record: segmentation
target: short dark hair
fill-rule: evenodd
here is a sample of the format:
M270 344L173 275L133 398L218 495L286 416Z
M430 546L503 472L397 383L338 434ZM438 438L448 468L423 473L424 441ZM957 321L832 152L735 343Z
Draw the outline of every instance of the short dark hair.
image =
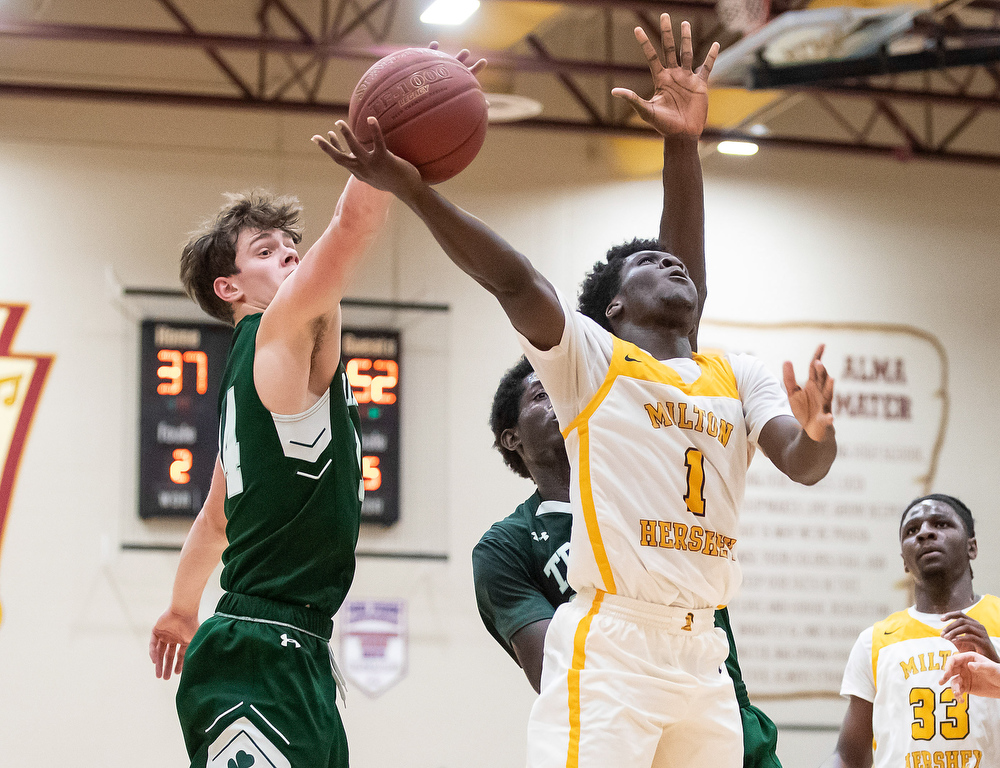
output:
M931 500L938 501L946 504L951 507L961 520L965 528L969 538L975 537L975 525L972 513L966 505L958 499L949 495L936 493L923 496L911 501L902 514L900 521L900 529L902 529L903 521L910 510L915 506L924 501Z
M606 253L605 261L598 261L586 276L581 286L578 299L578 308L580 312L594 320L608 331L612 329L606 313L608 307L621 287L621 272L626 259L633 254L642 251L662 251L662 246L658 240L634 238L632 240L612 247Z
M236 242L240 232L246 229L265 231L272 229L279 229L289 234L295 244L301 242L301 229L299 223L301 208L297 199L290 196L279 197L260 189L240 194L227 194L227 204L198 230L192 233L188 242L183 248L180 261L180 276L186 291L208 315L231 324L234 320L233 306L215 294L214 283L218 277L227 277L239 272L236 266Z
M531 475L519 454L504 447L501 443L501 435L506 430L516 427L520 413L520 401L525 389L525 378L534 371L532 364L523 355L517 363L506 371L501 378L493 399L489 421L490 427L494 435L494 446L501 454L506 465L522 477L531 479Z

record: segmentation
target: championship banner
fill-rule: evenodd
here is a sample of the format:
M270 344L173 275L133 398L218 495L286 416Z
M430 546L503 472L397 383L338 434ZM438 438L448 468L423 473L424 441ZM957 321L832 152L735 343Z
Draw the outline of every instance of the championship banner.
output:
M0 551L2 544L21 455L26 445L33 416L40 401L42 390L54 356L48 355L16 354L12 351L13 341L20 323L27 311L27 305L0 303Z
M910 584L903 573L898 532L902 511L910 500L933 491L953 492L933 484L948 421L948 368L944 348L933 335L909 326L851 323L746 324L705 321L700 325L701 351L713 349L758 356L780 380L783 361L792 361L800 385L806 378L809 364L818 344L826 343L823 362L835 381L833 408L839 453L827 477L811 488L791 482L758 452L748 472L737 550L743 573L743 585L731 615L746 683L756 699L837 697L848 654L861 630L911 603Z
M349 601L344 602L340 615L346 616L341 625L340 636L340 662L344 677L371 698L376 698L400 681L406 675L408 659L408 631L406 617L406 605L404 601L365 600Z

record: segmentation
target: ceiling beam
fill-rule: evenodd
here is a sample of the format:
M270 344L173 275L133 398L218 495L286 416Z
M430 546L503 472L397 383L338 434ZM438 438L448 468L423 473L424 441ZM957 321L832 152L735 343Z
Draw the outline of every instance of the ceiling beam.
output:
M342 117L347 114L348 105L343 103L321 103L251 100L230 96L211 96L174 92L152 92L31 84L0 83L0 96L18 96L81 99L117 103L136 103L242 109L319 114ZM757 136L747 132L707 128L702 135L702 142L715 142L727 139L753 142L759 145L783 148L841 152L850 154L885 157L903 161L914 159L955 162L1000 167L1000 147L997 154L952 151L948 149L867 144L856 142L771 135ZM651 129L633 125L622 125L583 123L578 121L534 118L514 123L493 125L490 129L536 129L594 133L616 136L657 138L658 134Z

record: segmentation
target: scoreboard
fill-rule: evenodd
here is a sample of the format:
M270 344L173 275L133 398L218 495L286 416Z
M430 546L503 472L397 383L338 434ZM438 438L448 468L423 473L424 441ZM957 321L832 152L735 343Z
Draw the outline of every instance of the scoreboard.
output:
M362 431L362 472L364 480L365 496L362 508L362 521L387 526L399 520L400 456L400 333L389 330L344 329L342 333L342 353L348 377L358 404Z
M208 493L218 452L218 393L232 334L231 327L213 323L188 323L147 320L141 324L140 364L139 513L141 518L194 516L198 513Z
M218 405L219 389L233 330L220 324L146 320L141 325L140 363L139 514L141 518L170 517L193 517L199 512L208 492L218 451ZM399 520L400 458L400 333L394 330L344 329L342 335L342 357L359 408L362 436L362 471L365 489L361 521L388 527Z

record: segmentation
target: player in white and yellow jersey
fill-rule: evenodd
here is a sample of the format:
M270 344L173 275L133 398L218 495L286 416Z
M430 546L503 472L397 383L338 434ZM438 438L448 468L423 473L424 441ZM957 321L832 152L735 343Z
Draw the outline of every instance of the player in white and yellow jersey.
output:
M386 151L376 120L371 120L376 146L368 152L341 123L349 153L329 143L322 146L332 158L370 185L391 191L420 217L451 259L499 300L551 399L571 457L573 530L569 582L579 595L558 609L546 634L541 694L532 710L528 738L528 765L555 768L641 766L740 768L742 761L741 719L733 685L723 669L729 644L714 624L714 611L733 596L740 580L736 559L737 521L747 466L757 445L791 479L812 484L826 474L837 452L831 409L833 384L816 353L804 388L797 385L790 363L785 367L786 398L776 378L750 358L697 354L697 329L703 303L685 263L656 242L634 241L595 269L587 317L574 311L528 260L475 217L456 207L420 179L417 168ZM683 23L678 64L669 16L660 16L664 63L640 27L635 33L652 73L655 91L648 102L623 89L613 90L668 141L686 148L678 173L701 173L696 144L708 117L707 80L719 48L714 43L701 67L694 71L690 24Z
M914 578L915 606L890 616L863 631L852 650L840 693L850 700L835 753L823 768L890 768L985 768L1000 763L1000 701L976 696L958 697L943 672L951 656L960 652L976 652L992 662L1000 662L1000 600L992 595L977 595L973 589L971 562L977 555L974 521L967 507L956 498L936 493L913 501L903 514L900 531L902 556L906 571Z

